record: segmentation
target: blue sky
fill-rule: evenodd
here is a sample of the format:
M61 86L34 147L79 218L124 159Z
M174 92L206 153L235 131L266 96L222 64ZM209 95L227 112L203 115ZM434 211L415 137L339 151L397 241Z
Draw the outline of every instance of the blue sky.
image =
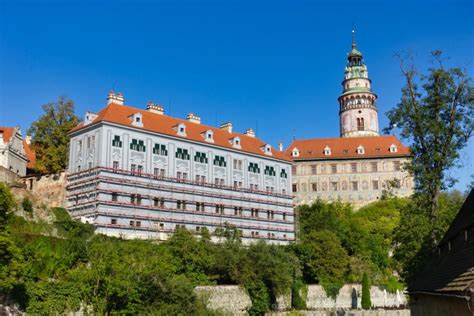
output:
M14 1L0 0L0 125L20 125L24 130L42 113L41 105L65 95L75 101L77 114L82 117L85 110L98 111L104 106L107 92L113 88L122 92L128 105L144 108L148 100L163 104L168 114L184 118L189 111L198 114L206 124L217 125L225 121L232 121L236 130L242 131L249 127L256 129L259 137L275 145L282 140L286 147L293 138L337 137L339 132L337 98L341 90L346 54L350 47L352 23L356 26L358 48L363 52L378 100L381 127L387 126L385 112L398 103L403 82L395 52L406 51L415 54L417 67L423 71L431 65L430 51L441 48L450 59L448 65L466 67L472 77L474 68L474 1L301 1L69 1ZM460 181L456 187L463 190L474 172L474 145L473 140L461 156L462 169L451 171Z

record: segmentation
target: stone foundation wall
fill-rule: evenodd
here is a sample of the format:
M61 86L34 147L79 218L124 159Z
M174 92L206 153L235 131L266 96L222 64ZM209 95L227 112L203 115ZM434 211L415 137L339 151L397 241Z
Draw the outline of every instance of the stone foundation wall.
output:
M407 304L407 298L402 292L390 293L373 285L371 288L371 300L373 307L380 310L368 311L361 311L361 296L362 286L359 284L346 284L340 290L336 299L327 296L323 287L319 285L308 285L306 299L307 311L302 314L309 315L372 315L389 316L387 315L400 316L409 315L409 310L403 309ZM211 309L218 310L235 315L242 315L251 306L251 302L250 298L244 289L236 285L223 285L221 286L202 286L196 287L195 292L207 301L207 306ZM277 315L284 315L283 311L291 309L291 295L286 295L278 297L273 309L281 313L271 313ZM383 310L384 308L393 310Z
M20 176L9 170L5 168L0 166L0 182L4 182L8 184L9 185L16 185L21 184L21 180Z
M308 285L306 303L309 310L323 309L336 309L340 308L347 309L354 309L361 308L361 300L362 286L359 284L345 284L340 290L335 300L332 298L327 296L323 287L319 285ZM398 308L407 305L407 299L404 294L397 291L397 293L390 293L375 286L372 286L370 292L372 305L376 308Z
M49 207L66 207L66 172L65 171L55 174L50 174L34 176L27 176L22 178L23 183L26 188L31 194L36 203L44 204Z
M250 298L244 289L236 285L223 285L219 286L199 286L195 288L195 291L199 297L207 301L208 308L215 310L221 310L224 314L239 315L243 315L252 304Z

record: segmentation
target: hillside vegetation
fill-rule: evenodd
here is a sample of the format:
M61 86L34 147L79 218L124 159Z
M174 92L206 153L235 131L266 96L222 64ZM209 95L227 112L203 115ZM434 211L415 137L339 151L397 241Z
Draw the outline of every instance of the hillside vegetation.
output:
M179 230L166 242L126 240L93 234L93 226L71 220L66 210L58 208L47 209L54 221L32 220L36 206L25 200L15 201L7 186L0 182L0 297L17 302L29 313L44 315L65 313L83 308L97 314L204 315L213 314L193 292L195 285L239 284L249 292L252 302L251 315L259 315L269 310L276 296L293 291L293 307L304 308L304 300L298 294L305 284L321 283L330 295L335 295L342 284L349 282L361 282L365 272L372 283L393 291L404 286L397 276L421 245L417 238L424 234L423 219L411 217L412 200L407 199L387 198L355 212L347 204L317 202L310 206L299 207L301 241L288 246L276 246L260 242L247 247L243 247L233 227L227 226L220 232L226 239L222 244L211 244L209 232L204 230L199 236L183 229ZM445 224L442 229L446 228L463 199L460 194L443 195ZM402 247L396 240L406 240ZM388 255L395 249L395 256Z

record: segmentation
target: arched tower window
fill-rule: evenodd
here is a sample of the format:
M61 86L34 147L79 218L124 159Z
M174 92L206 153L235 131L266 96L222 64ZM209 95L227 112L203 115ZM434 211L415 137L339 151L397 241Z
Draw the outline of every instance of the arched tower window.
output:
M362 131L364 130L364 118L357 118L357 130Z

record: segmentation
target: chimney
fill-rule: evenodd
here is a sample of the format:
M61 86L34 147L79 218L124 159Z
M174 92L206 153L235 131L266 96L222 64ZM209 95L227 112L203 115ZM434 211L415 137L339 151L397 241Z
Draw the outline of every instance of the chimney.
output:
M283 150L283 143L281 142L279 142L278 147L280 152L284 151Z
M30 135L26 135L25 140L25 141L27 145L31 145L32 140L32 136Z
M255 137L255 133L253 129L251 128L249 128L245 130L244 135L251 137Z
M161 115L164 115L164 107L158 104L155 104L151 101L150 100L147 104L147 111Z
M201 122L201 118L199 116L195 115L194 114L190 112L189 114L188 112L187 119L188 121L193 123L200 124Z
M220 125L220 129L223 130L225 130L229 132L230 133L232 133L232 123L230 122L225 122Z
M121 92L120 92L116 94L112 90L108 93L107 100L107 105L112 104L110 103L120 104L118 105L123 105L124 101L124 98Z

